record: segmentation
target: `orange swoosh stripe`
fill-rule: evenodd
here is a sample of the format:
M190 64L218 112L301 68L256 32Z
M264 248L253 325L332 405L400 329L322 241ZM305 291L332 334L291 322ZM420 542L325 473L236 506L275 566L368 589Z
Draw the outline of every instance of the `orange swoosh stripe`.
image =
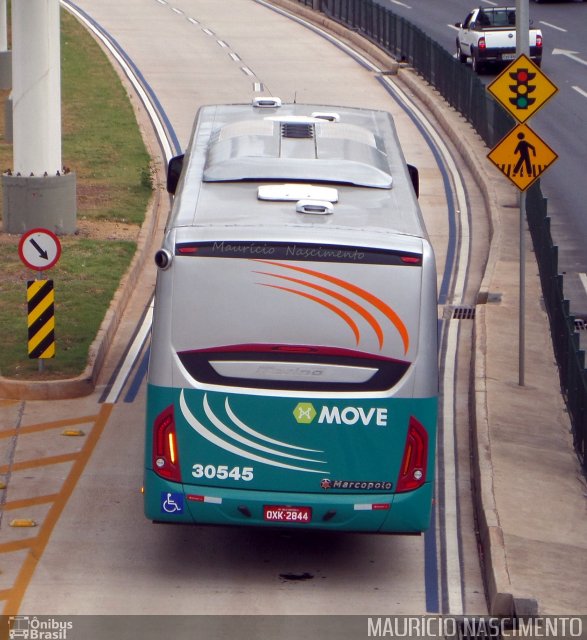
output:
M309 287L331 296L350 307L362 316L368 322L375 332L378 338L380 350L383 346L384 340L383 332L377 320L366 310L354 301L347 297L319 285L296 278L259 271L257 273L289 281Z
M360 332L358 327L351 317L343 311L331 303L316 296L290 288L275 285L259 283L264 286L290 292L314 301L326 307L338 315L349 325L355 336L357 347L360 341Z
M383 301L367 291L359 287L334 276L322 273L309 269L297 266L284 264L280 262L267 260L258 260L261 262L311 275L335 284L357 295L370 303L385 315L392 323L398 331L402 340L404 348L404 353L407 353L409 346L409 336L407 328L396 312Z

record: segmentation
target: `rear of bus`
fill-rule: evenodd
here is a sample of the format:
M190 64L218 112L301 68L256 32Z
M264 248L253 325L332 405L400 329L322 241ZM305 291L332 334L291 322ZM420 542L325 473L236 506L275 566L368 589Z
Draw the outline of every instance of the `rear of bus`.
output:
M259 183L202 184L197 202L233 203L217 210L208 224L172 227L167 235L157 283L148 382L144 496L146 517L162 522L285 527L392 533L420 533L429 526L433 492L437 407L437 341L436 272L432 249L424 234L396 233L384 227L373 228L372 220L389 220L390 190L338 185L338 202L333 213L301 212L295 202L259 201ZM409 175L404 166L395 194L402 201ZM409 186L410 207L416 198Z

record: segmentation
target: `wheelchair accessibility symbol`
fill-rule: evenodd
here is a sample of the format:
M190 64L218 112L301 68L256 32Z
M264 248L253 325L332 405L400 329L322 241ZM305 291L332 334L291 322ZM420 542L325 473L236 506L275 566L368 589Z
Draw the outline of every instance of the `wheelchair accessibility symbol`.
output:
M182 493L162 492L161 495L161 510L166 513L170 514L175 513L182 514L184 511L184 497Z

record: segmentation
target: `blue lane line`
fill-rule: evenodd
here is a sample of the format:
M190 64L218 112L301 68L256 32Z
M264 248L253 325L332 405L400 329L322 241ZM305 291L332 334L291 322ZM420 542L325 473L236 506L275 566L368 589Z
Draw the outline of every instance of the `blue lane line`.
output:
M449 178L448 172L445 167L440 153L435 143L426 130L417 119L397 97L392 88L382 77L378 77L377 79L390 95L395 98L402 108L409 116L416 126L426 141L433 154L441 173L448 209L448 218L449 233L445 265L442 279L438 294L438 304L442 305L446 303L450 284L453 271L456 252L456 208L454 202L454 197Z
M105 37L116 50L119 55L124 59L140 82L143 88L147 93L160 118L163 123L166 130L169 140L177 155L182 152L181 146L173 127L166 113L152 88L132 59L128 56L124 50L112 36L106 31L90 16L78 6L68 0L63 0L64 4L72 6L77 11L98 31Z
M86 21L108 41L129 66L147 94L160 119L163 124L170 144L176 154L180 154L182 149L177 136L169 118L166 113L155 92L135 63L118 43L115 38L81 8L69 0L61 0L62 4L70 6L82 15ZM124 402L133 402L129 398L134 398L139 390L134 388L135 381L141 381L145 377L148 366L149 347L146 352L147 356L140 364L130 389L125 397ZM98 401L102 404L108 396L113 385L120 371L132 343L132 339ZM142 378L138 378L140 372L142 372Z
M377 79L386 91L410 118L426 141L433 154L442 176L448 211L448 229L449 233L445 265L442 279L438 294L438 304L442 306L446 303L454 267L457 241L456 234L456 208L454 202L454 197L448 173L436 144L427 131L394 90L392 86L379 75ZM427 613L438 613L440 600L438 575L438 552L436 540L436 514L435 507L432 511L430 528L424 535L425 589ZM360 56L355 55L328 35L299 19L292 17L293 20L301 23L323 37L348 55L364 68L371 70L370 66L363 61ZM278 9L265 4L262 0L256 1L279 13L283 13ZM442 321L438 320L438 335L441 336Z
M140 363L136 370L135 375L124 398L124 403L132 403L135 399L144 379L145 379L148 370L148 366L150 351L150 344L145 351Z
M410 118L426 141L433 154L442 176L445 195L447 201L449 234L446 258L443 275L438 295L438 304L442 305L446 303L449 288L453 273L457 242L456 235L456 208L454 202L454 197L448 173L436 144L427 131L421 124L415 116L395 93L392 86L381 77L377 77L378 81L396 101ZM438 562L438 552L436 540L436 521L435 508L433 508L430 528L424 535L424 546L426 606L428 613L438 613L440 604ZM443 322L439 318L438 323L438 334L440 339ZM442 435L441 420L439 420L439 426L438 439ZM439 466L439 478L441 478L442 470Z
M424 534L424 563L425 585L426 613L440 613L438 582L438 561L437 563L438 552L436 540L436 503L432 506L430 527Z

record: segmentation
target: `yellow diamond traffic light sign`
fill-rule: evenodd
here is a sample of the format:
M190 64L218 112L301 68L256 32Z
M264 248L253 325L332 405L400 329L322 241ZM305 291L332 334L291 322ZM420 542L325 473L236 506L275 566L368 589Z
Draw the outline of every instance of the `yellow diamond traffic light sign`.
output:
M494 81L487 86L487 90L499 101L501 105L513 115L519 122L523 123L535 113L559 90L531 59L522 54L498 75Z
M522 191L530 187L540 176L545 170L557 160L558 156L530 127L524 124L519 124L506 135L490 152L487 156L500 171Z

